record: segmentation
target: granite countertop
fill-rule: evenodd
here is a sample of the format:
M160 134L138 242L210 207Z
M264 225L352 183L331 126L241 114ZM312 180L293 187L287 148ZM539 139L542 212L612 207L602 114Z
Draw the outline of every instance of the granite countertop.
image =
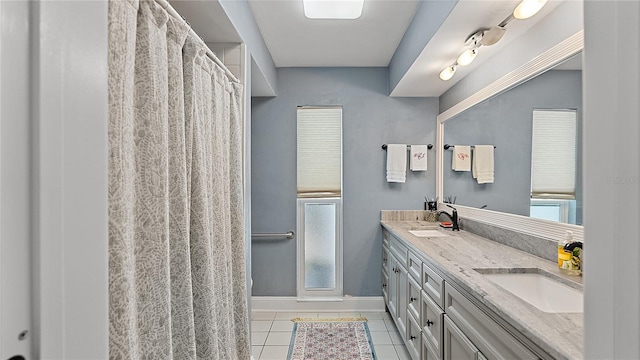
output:
M384 221L380 223L393 235L405 241L412 250L420 253L445 276L445 281L452 282L472 296L475 301L484 305L550 355L557 359L574 359L583 358L583 313L545 313L487 279L474 269L486 269L487 273L495 269L514 268L540 269L550 274L559 281L582 291L582 276L567 276L559 272L556 263L464 231L455 232L439 228L436 223L423 221ZM408 231L422 228L437 228L449 236L427 238L415 236Z

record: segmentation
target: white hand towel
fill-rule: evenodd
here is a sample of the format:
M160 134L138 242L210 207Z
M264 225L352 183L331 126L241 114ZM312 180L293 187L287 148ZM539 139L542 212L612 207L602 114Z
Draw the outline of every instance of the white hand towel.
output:
M464 146L456 145L453 150L452 163L452 169L455 171L471 171L471 155L470 157L471 150L470 146Z
M387 147L387 174L386 172L387 182L405 183L406 179L406 167L407 153L406 144L388 144Z
M427 145L411 145L410 160L410 167L411 171L427 171L427 149L428 151Z
M493 183L494 181L494 145L475 145L473 157L473 178L477 179L478 184Z

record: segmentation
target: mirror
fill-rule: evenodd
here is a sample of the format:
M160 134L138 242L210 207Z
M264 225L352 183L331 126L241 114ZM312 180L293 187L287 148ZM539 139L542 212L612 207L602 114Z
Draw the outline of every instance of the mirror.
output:
M495 146L494 155L494 183L478 184L470 171L452 171L453 148L443 151L443 194L445 198L454 197L460 205L518 215L528 216L578 225L582 224L582 155L580 150L582 146L582 58L579 54L519 85L483 101L458 114L444 123L444 143L454 145L490 144ZM575 147L572 170L574 189L573 194L532 193L532 161L536 159L534 171L540 175L540 159L547 159L543 163L558 164L559 154L567 151L557 151L543 157L532 151L534 112L536 109L537 141L548 136L540 136L541 116L546 114L575 116L575 120L568 129L551 131L555 136L567 132L567 136L557 136L545 148L553 148L560 142L566 142ZM559 174L557 169L551 172L551 183L557 182L553 174ZM561 169L569 169L569 165L562 165ZM552 110L543 112L539 110Z

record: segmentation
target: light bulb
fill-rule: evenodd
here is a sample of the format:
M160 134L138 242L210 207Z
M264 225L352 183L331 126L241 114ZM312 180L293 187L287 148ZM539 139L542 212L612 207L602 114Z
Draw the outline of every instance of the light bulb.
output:
M515 9L513 13L514 18L519 19L526 19L534 15L546 4L547 0L523 0Z
M449 66L442 70L439 76L441 80L446 81L452 78L455 73L456 69L455 65L451 65L453 66Z
M457 61L458 65L465 66L469 65L475 58L477 54L477 49L473 48L475 49L468 49L463 52L458 58Z

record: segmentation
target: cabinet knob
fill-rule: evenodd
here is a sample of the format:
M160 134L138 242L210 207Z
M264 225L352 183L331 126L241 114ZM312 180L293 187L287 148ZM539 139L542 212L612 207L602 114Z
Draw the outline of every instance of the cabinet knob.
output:
M417 338L414 336L410 336L410 340L414 340Z
M432 321L428 319L427 318L426 324L428 327L432 325L433 325L433 321Z
M410 300L410 302L412 302L416 300L417 300L417 298L411 297Z
M385 284L382 285L383 289L384 288L388 286Z

